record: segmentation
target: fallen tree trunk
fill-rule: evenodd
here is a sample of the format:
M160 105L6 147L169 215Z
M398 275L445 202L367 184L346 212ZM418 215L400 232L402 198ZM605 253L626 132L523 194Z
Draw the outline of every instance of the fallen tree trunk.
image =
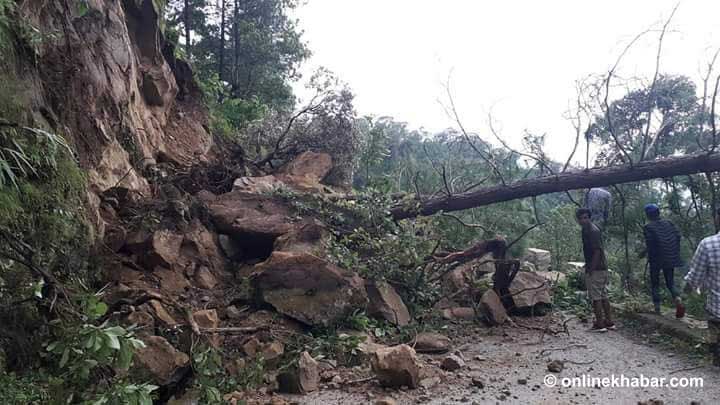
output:
M709 154L705 153L692 155L667 158L637 163L632 166L623 165L570 172L519 181L510 184L490 187L471 192L431 199L422 203L417 207L399 206L392 209L391 214L395 220L431 215L441 211L448 212L462 210L507 201L557 192L603 186L638 181L699 173L720 171L720 153Z

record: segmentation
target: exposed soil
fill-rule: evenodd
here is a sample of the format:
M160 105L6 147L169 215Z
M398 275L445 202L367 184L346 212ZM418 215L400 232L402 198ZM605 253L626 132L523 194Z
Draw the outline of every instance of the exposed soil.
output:
M543 318L515 318L517 325L491 328L479 326L455 325L448 335L452 337L456 348L465 359L467 366L455 372L444 372L438 367L445 355L421 355L434 377L425 382L434 382L431 387L414 390L385 390L373 382L352 386L344 385L337 389L326 389L308 396L287 398L291 401L306 404L371 404L381 398L389 397L401 404L464 404L468 403L487 404L636 404L654 399L662 400L664 404L714 404L720 399L719 370L711 366L705 361L666 344L649 344L649 341L664 340L662 336L627 321L618 330L605 333L591 333L586 330L587 325L574 320L567 322L568 333L544 334L543 341L539 342L541 332L532 328L542 328L546 322ZM558 377L608 377L622 374L628 377L701 377L705 380L703 388L574 388L546 387L542 379L550 373L547 367L551 360L565 360L564 369L554 375ZM483 389L473 385L473 378L483 381ZM561 322L555 319L553 330L562 330Z

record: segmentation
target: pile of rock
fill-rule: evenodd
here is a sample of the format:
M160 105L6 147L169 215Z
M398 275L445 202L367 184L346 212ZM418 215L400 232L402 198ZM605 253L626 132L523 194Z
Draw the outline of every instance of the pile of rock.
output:
M240 348L222 351L229 357L223 360L229 373L236 373L250 362L262 357L270 375L285 354L285 342L269 332L280 329L300 333L307 327L330 326L360 310L398 326L407 326L411 321L410 314L401 297L389 282L367 282L350 269L341 268L327 261L324 248L330 233L325 225L316 219L298 215L289 202L268 192L277 186L304 192L329 191L321 182L332 166L328 155L307 152L272 176L238 179L233 191L218 196L204 190L195 196L179 196L170 211L167 205L124 191L114 190L108 193L104 217L107 223L105 241L113 249L106 268L113 284L106 293L106 301L125 323L141 325L140 336L148 345L137 353L136 367L159 385L168 386L178 383L190 373L190 344L197 333L212 347ZM397 384L415 388L420 380L420 363L409 346L386 347L368 341L360 344L380 379L390 386ZM274 377L274 389L285 392L306 393L319 389L319 364L306 351L288 368ZM430 350L448 350L450 340L438 338L434 341L419 339ZM144 212L158 221L138 224L135 220L138 212ZM260 307L271 308L275 311L251 310Z

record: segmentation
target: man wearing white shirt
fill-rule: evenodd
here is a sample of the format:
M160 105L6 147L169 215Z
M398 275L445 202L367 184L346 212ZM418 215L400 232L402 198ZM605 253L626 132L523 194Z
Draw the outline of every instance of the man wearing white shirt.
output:
M705 309L708 315L708 326L710 337L710 350L713 356L713 362L715 366L720 366L720 233L706 238L701 241L692 260L689 271L685 278L686 283L685 292L690 293L699 289L706 292L707 298ZM720 209L718 209L714 219L716 225L720 225Z

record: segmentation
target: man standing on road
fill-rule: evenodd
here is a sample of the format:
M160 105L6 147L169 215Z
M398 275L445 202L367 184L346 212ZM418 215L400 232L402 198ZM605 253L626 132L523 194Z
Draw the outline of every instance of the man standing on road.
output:
M607 288L609 277L605 254L603 247L601 231L591 220L591 211L586 208L581 208L576 211L576 218L582 230L582 236L583 250L585 261L585 276L588 295L592 305L595 318L591 331L604 332L608 329L614 329L615 326L612 320L610 304L608 298Z
M680 256L680 244L681 234L673 223L665 219L661 218L659 206L651 203L646 205L644 209L649 222L643 228L646 245L646 251L650 268L651 284L651 294L656 314L661 314L660 281L660 273L662 272L667 287L676 305L676 318L682 318L686 313L680 297L674 285L674 268L683 266L683 262Z
M710 337L710 350L713 356L713 362L714 366L720 366L720 233L701 240L699 244L691 263L689 271L685 278L686 283L685 292L690 293L700 289L705 291L707 295L705 309L708 314L708 326ZM714 217L716 228L720 225L720 209L718 209Z

